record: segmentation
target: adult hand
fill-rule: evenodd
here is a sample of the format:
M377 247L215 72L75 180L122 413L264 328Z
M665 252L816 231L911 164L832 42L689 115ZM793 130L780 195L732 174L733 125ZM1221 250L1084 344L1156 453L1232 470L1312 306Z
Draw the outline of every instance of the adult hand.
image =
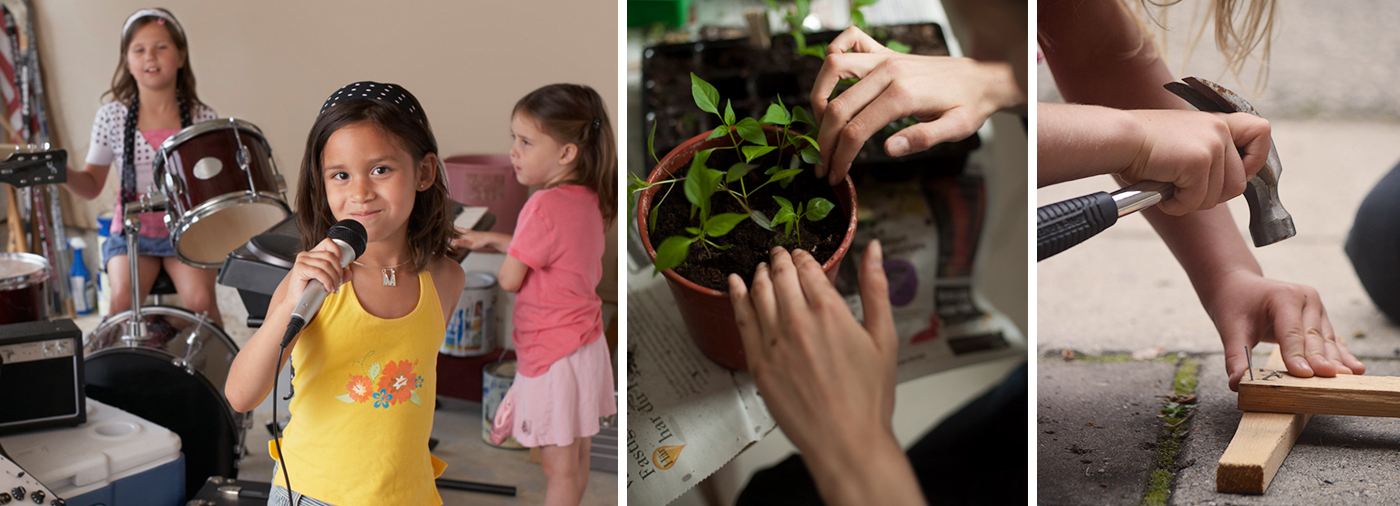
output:
M860 270L860 284L865 316L865 325L859 324L811 254L798 250L791 255L780 247L771 252L772 265L759 264L750 291L737 274L729 277L730 292L750 371L767 406L779 425L802 453L813 472L823 496L831 504L877 504L920 503L922 499L908 463L893 436L892 426L897 342L879 242L868 245Z
M833 185L843 178L864 142L891 122L911 115L924 122L904 129L887 140L884 146L887 155L898 157L925 150L941 142L960 140L973 134L993 112L1026 103L1026 95L1017 85L1013 69L1007 64L960 58L908 55L889 50L854 26L838 36L828 47L828 55L814 83L810 98L819 126L817 139L822 160L815 170L818 177L827 177ZM829 97L840 80L854 78L860 80L834 99Z
M1171 183L1176 187L1172 197L1157 205L1164 213L1175 215L1212 208L1243 193L1247 183L1264 165L1271 148L1270 126L1267 120L1245 113L1230 114L1175 110L1126 110L1141 126L1135 145L1135 154L1129 163L1118 175L1127 183L1149 180Z
M1356 359L1335 333L1317 291L1310 287L1265 278L1253 272L1236 271L1221 277L1203 300L1220 334L1224 348L1230 390L1236 391L1248 368L1245 347L1251 347L1260 342L1277 342L1289 374L1301 377L1332 377L1338 374L1364 374L1365 366Z

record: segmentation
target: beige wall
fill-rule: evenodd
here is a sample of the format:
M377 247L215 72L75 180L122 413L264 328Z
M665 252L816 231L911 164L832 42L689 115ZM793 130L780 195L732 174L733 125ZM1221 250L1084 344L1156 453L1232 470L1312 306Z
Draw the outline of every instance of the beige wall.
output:
M617 112L617 11L615 2L585 2L565 0L468 2L464 1L381 2L314 0L253 0L230 2L167 0L156 3L171 10L186 29L200 98L224 117L237 117L258 125L268 137L280 170L294 190L306 137L323 100L342 85L363 79L403 84L418 97L430 117L443 154L504 153L509 149L509 113L516 100L536 87L560 81L590 85L602 95L616 124ZM35 22L55 142L69 150L72 167L79 167L86 155L93 119L119 60L120 29L127 16L150 1L35 0ZM110 209L120 182L113 171L103 195L95 203L79 206L69 222L90 227L97 209Z

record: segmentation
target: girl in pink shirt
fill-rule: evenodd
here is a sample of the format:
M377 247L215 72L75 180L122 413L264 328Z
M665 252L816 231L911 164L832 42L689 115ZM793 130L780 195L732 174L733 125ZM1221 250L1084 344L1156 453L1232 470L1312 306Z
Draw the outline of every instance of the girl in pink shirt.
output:
M585 85L555 84L533 91L518 102L512 112L512 147L510 155L519 182L528 186L542 186L522 208L514 235L458 229L463 235L455 245L476 250L491 247L508 253L497 275L502 288L515 293L513 337L520 366L506 402L513 403L512 436L526 447L540 447L547 481L546 505L578 505L588 482L590 437L599 432L599 418L616 413L612 370L601 317L601 301L595 291L601 277L605 227L616 218L616 155L615 138L600 95Z

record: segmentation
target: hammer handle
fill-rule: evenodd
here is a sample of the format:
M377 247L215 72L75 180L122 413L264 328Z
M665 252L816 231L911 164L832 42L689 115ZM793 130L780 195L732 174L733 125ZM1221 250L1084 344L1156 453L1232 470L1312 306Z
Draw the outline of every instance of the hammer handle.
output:
M1039 207L1037 211L1037 261L1043 260L1082 242L1113 225L1119 216L1116 203L1109 193L1103 191Z
M1082 242L1115 224L1117 218L1149 207L1171 197L1175 188L1172 184L1153 181L1141 181L1111 193L1100 192L1052 204L1038 208L1038 261L1043 260Z

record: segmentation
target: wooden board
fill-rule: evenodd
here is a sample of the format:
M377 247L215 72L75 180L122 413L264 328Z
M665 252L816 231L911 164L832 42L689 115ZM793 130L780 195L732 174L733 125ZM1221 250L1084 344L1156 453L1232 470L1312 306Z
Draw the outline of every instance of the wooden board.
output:
M1289 414L1244 412L1236 434L1219 460L1217 471L1217 491L1222 493L1263 494L1309 420L1311 414ZM1275 346L1265 367L1274 370L1286 370L1277 347Z
M1261 379L1269 372L1256 369L1255 377L1259 379L1241 381L1239 386L1238 407L1241 411L1256 412L1391 417L1400 417L1400 377L1341 375L1331 378L1318 377L1301 378L1282 373L1267 379Z

